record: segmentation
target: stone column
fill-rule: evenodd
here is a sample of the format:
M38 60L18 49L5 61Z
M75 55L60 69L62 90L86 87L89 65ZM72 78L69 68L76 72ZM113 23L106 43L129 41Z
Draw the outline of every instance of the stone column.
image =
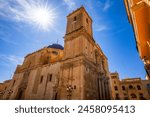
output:
M84 91L85 81L84 82L85 77L84 79L85 74L84 67L82 63L81 62L80 71L81 75L80 76L81 80L80 78L81 82L81 86L80 84L81 92L81 99L84 99L85 97L85 89Z
M61 66L60 71L60 76L58 86L58 94L57 98L58 100L62 99L62 94L64 82L64 78L63 74L64 70L64 67Z
M109 78L107 78L107 82L108 92L108 97L109 101L111 99L111 95L110 92L111 94L110 89Z
M106 86L105 82L105 78L103 78L103 87L104 99L105 101L107 99Z
M104 101L105 97L105 89L104 84L104 80L103 78L101 83L102 85L102 98Z
M107 90L108 92L107 87L106 78L104 81L104 86L105 90L104 88L105 92L104 91L105 94L105 100L107 100Z
M98 78L99 86L99 90L100 100L104 99L102 97L102 92L103 94L102 89L102 79L100 78Z
M109 89L108 78L105 78L105 89L106 99L110 99L110 95L109 92L110 94Z
M108 92L107 87L106 79L104 79L104 89L105 93L104 91L105 95L105 100L107 100L107 90Z

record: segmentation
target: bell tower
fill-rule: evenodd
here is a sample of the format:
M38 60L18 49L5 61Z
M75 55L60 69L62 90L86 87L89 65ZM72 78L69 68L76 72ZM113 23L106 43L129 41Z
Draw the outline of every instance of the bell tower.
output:
M102 71L98 66L96 62L96 50L98 51L98 55L103 55L100 48L97 45L93 38L92 25L92 20L88 14L83 6L78 9L74 11L70 14L67 17L67 22L66 33L64 37L64 56L62 62L61 60L60 77L58 92L58 99L99 99L100 95L98 94L103 94L103 98L106 99L104 96L106 93L100 89L98 88L102 86L103 85L98 84L98 77L99 79L98 72L99 68ZM106 67L101 65L100 67Z
M65 42L64 49L64 59L73 58L82 55L86 55L90 57L93 57L93 54L90 54L93 52L90 52L88 53L89 50L92 50L92 45L88 44L94 42L92 28L92 20L90 16L88 14L83 6L81 7L67 16L67 24L66 33L64 37Z
M62 61L60 74L59 91L59 99L97 99L97 95L95 94L93 97L89 98L85 98L87 97L85 96L90 94L86 94L86 88L85 73L86 69L85 65L88 60L89 59L94 62L95 58L94 51L94 46L95 42L93 38L92 25L92 20L88 14L83 6L78 9L74 11L67 16L67 22L66 33L64 37L64 56ZM94 88L94 92L98 89Z
M84 28L89 35L92 36L93 36L92 31L92 20L84 8L85 7L82 7L78 9L72 13L67 16L67 24L66 35L71 34L76 31L81 30L79 29Z

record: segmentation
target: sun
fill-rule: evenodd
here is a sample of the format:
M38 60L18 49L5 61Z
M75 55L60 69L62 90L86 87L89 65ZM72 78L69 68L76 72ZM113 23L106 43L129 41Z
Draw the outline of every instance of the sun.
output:
M53 27L56 16L56 14L53 9L47 6L47 5L42 4L40 5L36 5L32 7L33 8L29 10L28 15L31 22L38 27L38 29L47 31L51 28Z
M36 29L37 30L44 31L48 31L52 29L54 29L54 24L56 21L57 15L58 17L56 10L58 7L57 8L53 8L53 6L49 0L13 0L13 4L14 5L9 5L10 4L12 4L11 0L8 0L8 8L6 14L6 16L8 11L8 16L10 16L10 19L14 20L14 21L23 23L27 24L32 27Z

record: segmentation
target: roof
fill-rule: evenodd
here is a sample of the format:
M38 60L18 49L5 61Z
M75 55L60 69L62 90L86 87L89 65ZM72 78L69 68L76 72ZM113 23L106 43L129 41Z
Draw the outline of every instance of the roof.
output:
M80 10L84 10L85 12L91 20L92 22L92 20L88 13L84 7L83 4L82 6L71 13L66 17L68 17L75 13L76 12L78 12Z
M59 49L63 50L64 48L62 45L58 44L53 44L51 45L50 45L46 48L50 48Z

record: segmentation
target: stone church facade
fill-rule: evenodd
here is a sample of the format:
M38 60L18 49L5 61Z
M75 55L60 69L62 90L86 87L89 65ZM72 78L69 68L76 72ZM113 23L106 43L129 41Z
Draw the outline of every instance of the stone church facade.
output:
M92 20L86 11L84 7L80 7L80 8L74 11L67 16L67 22L66 33L64 37L64 48L58 44L53 44L43 48L26 56L24 61L22 65L18 65L14 74L13 78L6 83L5 82L0 84L0 99L24 99L29 100L33 99L34 100L38 99L47 100L70 100L68 99L77 100L96 100L111 99L110 80L110 76L108 67L107 58L102 51L100 47L93 38L92 25Z

